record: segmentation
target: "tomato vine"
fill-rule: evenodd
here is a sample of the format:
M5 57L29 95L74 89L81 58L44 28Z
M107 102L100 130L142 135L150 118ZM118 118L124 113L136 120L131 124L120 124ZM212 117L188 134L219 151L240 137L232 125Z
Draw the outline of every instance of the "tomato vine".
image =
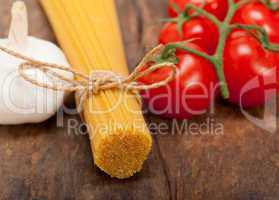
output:
M221 87L221 92L222 96L226 99L230 97L230 96L224 73L224 59L223 61L224 54L224 50L227 39L230 33L235 29L242 29L250 32L256 36L259 40L264 48L271 51L279 51L279 45L273 44L269 41L267 34L264 28L256 25L231 24L233 17L237 10L241 8L244 5L254 0L241 0L235 3L234 0L228 0L228 11L226 16L224 20L222 21L212 14L208 12L202 8L190 3L186 5L186 6L182 13L178 16L177 20L178 24L178 29L181 29L182 24L187 20L191 19L191 15L187 13L190 11L194 11L194 16L198 15L202 16L206 18L215 24L218 29L219 33L219 38L217 47L215 53L212 55L205 53L187 46L180 43L173 43L167 44L165 49L162 54L162 57L168 57L167 55L174 49L180 49L196 55L206 59L210 61L214 65L218 79L219 79ZM275 5L268 0L262 0L263 3L273 10L278 9L278 6Z

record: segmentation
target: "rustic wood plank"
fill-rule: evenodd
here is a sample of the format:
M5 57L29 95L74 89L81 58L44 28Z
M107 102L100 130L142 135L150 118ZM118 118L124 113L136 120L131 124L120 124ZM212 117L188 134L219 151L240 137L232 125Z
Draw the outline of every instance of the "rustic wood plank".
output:
M181 133L177 131L171 132L172 122L147 114L146 118L149 124L167 123L170 129L160 134L159 130L154 131L154 143L152 152L141 173L130 179L122 181L110 178L95 167L91 155L91 151L87 135L76 135L78 129L70 128L68 124L73 120L80 121L78 116L63 116L64 128L57 127L55 117L44 123L35 125L7 126L0 126L0 199L157 199L279 199L279 131L273 134L268 133L249 122L236 107L218 102L216 113L212 118L218 123L224 124L224 135L200 135L197 131L192 134L187 130ZM130 69L139 61L145 50L156 44L158 32L161 26L158 20L165 15L165 2L161 0L117 0L120 17ZM30 11L31 27L30 34L52 41L56 40L43 13L36 0L25 0ZM9 22L9 10L13 0L0 0L0 33L2 37L6 34ZM205 115L186 123L202 125L208 119L209 115ZM261 115L262 111L257 109L251 112Z
M279 141L278 132L272 134L263 131L253 125L244 118L241 113L236 111L236 108L228 107L222 107L217 110L218 114L214 116L217 123L225 124L224 135L217 136L213 135L200 135L199 132L184 132L183 135L176 133L172 135L157 136L156 138L159 145L159 149L165 162L165 166L171 186L171 194L173 199L271 199L278 199L279 193L279 187L278 182L279 174L278 157L279 153L278 144ZM188 123L197 123L200 125L206 121L205 116L197 120Z

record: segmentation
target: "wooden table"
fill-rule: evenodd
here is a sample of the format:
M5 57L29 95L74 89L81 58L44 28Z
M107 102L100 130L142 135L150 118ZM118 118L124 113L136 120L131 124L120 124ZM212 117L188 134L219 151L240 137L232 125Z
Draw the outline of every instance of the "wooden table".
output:
M98 169L93 163L88 137L74 134L74 130L67 128L68 119L79 119L79 116L64 116L64 127L56 127L56 117L38 125L0 126L0 199L41 199L150 199L270 199L279 200L279 130L272 134L259 128L248 121L243 115L238 108L222 102L218 102L215 114L211 117L215 122L224 125L224 135L204 134L190 134L188 130L182 133L160 134L154 130L153 150L141 173L128 180L120 180L112 179ZM158 32L161 26L159 19L167 14L164 0L117 0L118 9L128 56L129 65L132 69L144 53L146 49L156 44ZM35 36L55 42L54 36L43 12L35 0L26 0L30 15L30 33ZM9 10L11 6L12 0L0 0L0 28L1 37L6 36L9 22ZM145 117L149 123L166 123L171 125L171 121L163 120L149 114ZM209 115L205 115L189 121L189 125L195 123L202 125L208 119ZM261 115L262 109L251 110L256 115ZM279 121L277 117L277 125Z

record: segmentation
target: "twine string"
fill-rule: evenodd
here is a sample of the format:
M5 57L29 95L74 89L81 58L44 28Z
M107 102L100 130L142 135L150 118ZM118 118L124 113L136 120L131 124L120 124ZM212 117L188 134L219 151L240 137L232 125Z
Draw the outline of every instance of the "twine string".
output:
M177 71L176 64L169 62L165 62L148 66L149 63L157 56L161 53L164 48L164 45L158 45L144 56L142 60L136 67L132 73L126 77L111 71L97 70L88 75L72 68L52 63L43 62L36 60L4 47L0 46L0 50L14 57L25 61L18 66L18 72L21 77L28 82L29 82L36 86L56 91L73 92L77 92L79 99L78 111L81 111L84 101L91 95L95 95L102 91L113 89L119 89L128 91L134 93L138 93L139 91L157 88L164 86L174 79ZM139 79L161 68L167 68L171 69L171 73L163 80L150 84L143 84L138 82ZM31 69L35 69L39 70L49 77L51 76L68 84L58 84L43 82L39 81L27 74L27 70ZM57 70L71 73L76 79L71 79L67 76L57 72Z

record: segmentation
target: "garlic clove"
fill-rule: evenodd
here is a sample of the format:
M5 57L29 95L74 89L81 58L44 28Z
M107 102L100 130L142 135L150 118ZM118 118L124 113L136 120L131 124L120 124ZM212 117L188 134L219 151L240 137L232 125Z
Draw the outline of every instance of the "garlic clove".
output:
M0 124L13 124L36 123L44 121L53 116L63 103L64 97L64 92L50 90L36 86L26 81L21 77L19 75L17 71L18 66L24 61L9 55L3 52L0 52ZM39 61L54 63L65 66L69 66L64 54L57 46L50 42L33 37L27 35L28 31L27 14L25 6L22 2L16 2L12 9L12 19L10 33L8 39L0 39L0 45L7 48L14 50L21 54ZM52 79L42 72L35 69L30 69L26 72L38 81L50 84L58 83L63 84L57 80ZM57 73L64 75L71 79L73 78L73 75L68 72L60 71L58 69Z

